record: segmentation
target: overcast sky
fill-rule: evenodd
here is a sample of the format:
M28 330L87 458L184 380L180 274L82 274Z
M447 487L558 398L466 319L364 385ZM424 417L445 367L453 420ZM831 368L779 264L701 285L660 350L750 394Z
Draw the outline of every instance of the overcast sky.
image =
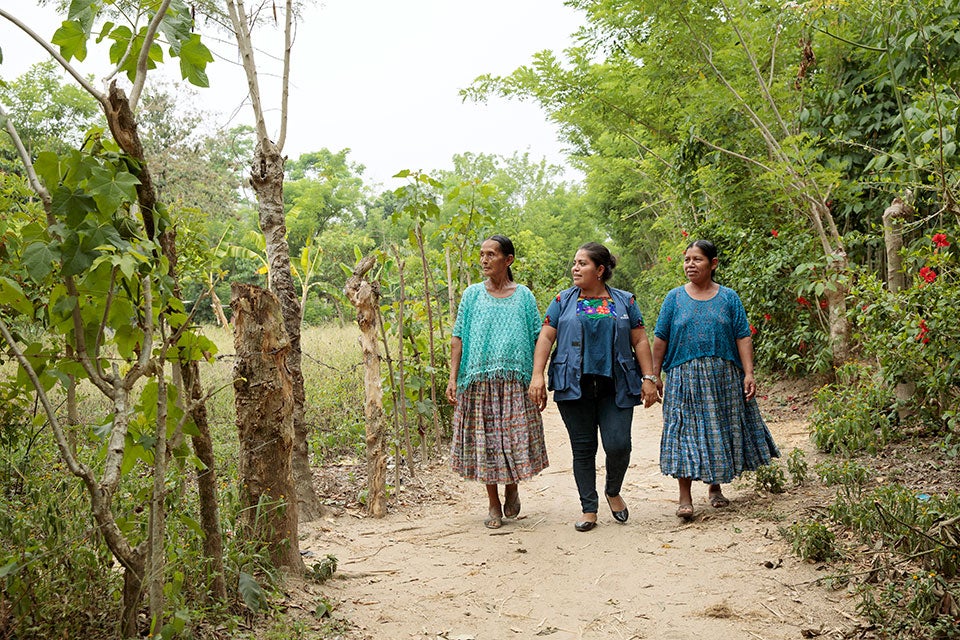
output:
M428 0L324 0L307 9L301 21L292 53L293 68L286 153L290 158L325 147L335 151L349 146L351 160L366 166L366 179L393 187L389 177L401 169L450 169L453 154L465 152L508 154L518 151L565 166L561 143L557 139L556 130L536 104L494 98L485 104L463 103L457 92L482 73L505 74L531 61L534 52L549 48L559 53L570 44L583 16L556 0L488 0L484 1ZM201 27L201 34L219 57L208 69L212 88L198 91L202 108L215 110L218 124L251 123L251 109L243 104L247 89L231 43ZM45 56L38 45L0 17L0 44L4 57L0 77L11 79ZM281 56L280 40L263 35L257 60L268 113L268 126L274 136L278 130L279 86L268 68L280 69L267 55ZM0 5L35 27L40 35L50 39L58 24L52 10L32 6L31 0L0 0ZM103 54L94 51L79 67L83 72L104 75Z

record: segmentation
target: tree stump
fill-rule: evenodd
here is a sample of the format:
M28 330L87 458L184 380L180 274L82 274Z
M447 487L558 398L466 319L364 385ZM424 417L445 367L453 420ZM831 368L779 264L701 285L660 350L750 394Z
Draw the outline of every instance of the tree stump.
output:
M240 447L239 471L241 484L242 530L247 538L261 543L275 564L300 573L304 570L298 544L298 503L292 476L292 455L294 432L292 413L294 401L293 385L286 361L290 345L283 323L279 301L274 294L253 285L234 283L231 287L236 359L234 370L236 416Z
M361 332L360 339L364 365L364 380L366 435L366 452L368 481L366 506L368 515L379 518L386 515L386 501L385 480L386 476L385 419L382 402L381 370L378 343L379 302L380 296L379 283L367 281L364 276L376 263L375 256L367 256L359 262L345 285L344 292L357 309L357 322Z

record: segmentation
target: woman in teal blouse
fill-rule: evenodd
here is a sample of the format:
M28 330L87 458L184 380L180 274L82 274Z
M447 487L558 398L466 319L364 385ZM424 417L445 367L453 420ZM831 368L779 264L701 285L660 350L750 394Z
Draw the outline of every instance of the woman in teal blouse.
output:
M454 406L451 466L460 476L485 483L488 500L488 516L484 523L487 528L500 528L503 517L516 518L521 507L517 482L533 476L548 466L541 415L526 393L532 374L534 345L541 325L535 299L529 289L513 280L511 266L516 258L512 240L495 234L481 244L480 262L485 280L466 289L461 298L451 344L450 375L445 395ZM503 501L499 494L499 484L505 484Z
M721 483L728 483L743 473L769 463L779 452L762 418L755 398L756 390L751 332L742 302L734 290L720 285L714 280L718 259L716 245L706 240L696 240L684 252L684 271L689 282L670 291L663 302L655 329L653 352L655 374L659 376L661 368L668 374L663 389L663 429L660 454L661 472L678 479L679 491L678 517L689 520L694 514L691 492L693 480L701 480L709 485L708 498L714 508L726 507L730 501L722 494Z

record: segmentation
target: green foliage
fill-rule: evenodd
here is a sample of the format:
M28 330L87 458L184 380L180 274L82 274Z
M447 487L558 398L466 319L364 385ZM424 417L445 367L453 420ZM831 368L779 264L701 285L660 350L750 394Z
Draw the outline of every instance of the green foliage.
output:
M310 568L309 573L309 577L316 582L321 584L332 577L336 572L338 564L337 558L330 554L328 554L319 561L314 563Z
M798 448L793 448L787 458L787 468L794 486L802 486L807 483L808 471L808 464L805 459L805 455L802 449Z
M857 364L848 364L836 372L837 382L825 386L818 391L815 397L816 408L811 418L814 430L814 441L819 449L826 452L853 454L860 452L874 453L891 438L891 414L893 403L891 391L880 382L869 367Z
M839 485L848 490L852 488L857 495L870 480L870 470L855 461L843 460L839 462L829 461L818 463L814 469L821 481L828 486Z
M96 101L91 96L75 86L63 82L57 66L52 60L33 65L26 73L9 82L0 83L0 98L28 152L33 159L42 150L49 150L61 153L82 143L83 133L102 121ZM0 171L23 175L23 167L16 155L9 137L4 134L0 138Z
M765 491L770 493L779 494L785 492L786 480L783 470L775 461L773 463L759 467L755 472L755 488L759 491Z
M853 312L857 334L866 354L876 359L884 382L890 388L903 381L916 384L916 393L907 402L908 407L919 411L920 420L937 430L956 429L960 374L960 319L954 310L960 302L960 274L956 254L956 227L933 229L918 237L905 250L903 256L908 286L895 293L889 292L879 278L871 274L861 274L853 291L858 303Z
M788 527L781 529L781 533L790 543L794 554L806 560L813 562L823 562L837 557L838 553L836 546L836 535L828 527L821 523L813 520L807 520L794 523Z

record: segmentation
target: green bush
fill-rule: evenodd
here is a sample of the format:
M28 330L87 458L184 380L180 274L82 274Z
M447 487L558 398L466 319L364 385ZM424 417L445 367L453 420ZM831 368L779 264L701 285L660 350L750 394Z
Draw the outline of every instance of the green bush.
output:
M789 541L795 554L806 560L814 562L822 562L839 556L836 546L836 535L822 523L813 520L794 522L790 527L781 530L782 535Z
M820 389L815 396L815 409L811 417L816 445L822 452L852 454L863 452L874 453L890 440L893 399L889 390L870 368L862 364L853 363L842 366L836 373L837 381Z

